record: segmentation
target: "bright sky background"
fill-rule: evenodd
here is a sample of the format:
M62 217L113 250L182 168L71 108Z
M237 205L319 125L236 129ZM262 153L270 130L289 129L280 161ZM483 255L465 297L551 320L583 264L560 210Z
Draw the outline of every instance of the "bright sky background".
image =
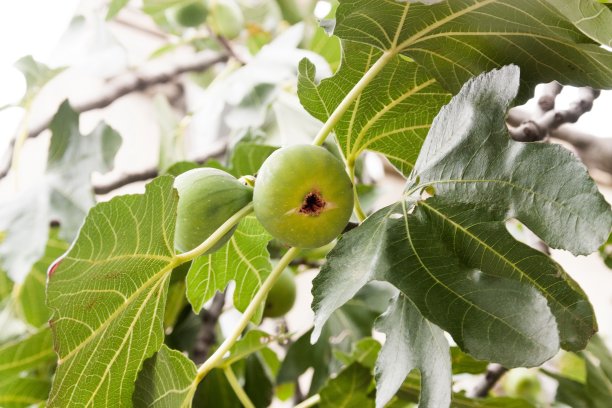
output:
M45 62L55 48L61 36L67 28L80 0L18 0L0 2L0 37L2 41L0 45L0 106L19 101L26 89L25 81L22 74L13 67L14 62L25 55L31 55L37 60ZM16 130L22 115L22 110L18 108L11 108L0 111L0 157L3 153Z
M99 13L104 13L104 0L43 0L17 0L0 2L0 36L3 40L0 46L0 106L18 101L25 90L25 82L21 73L12 66L15 61L24 56L31 55L38 61L47 62L64 32L67 28L75 12L79 7L93 9L99 8ZM612 110L612 92L606 92L597 100L594 112L584 115L580 123L585 131L603 136L611 131L609 114ZM2 154L9 138L15 131L21 117L21 109L15 108L0 111L0 156ZM566 106L571 97L571 90L567 91L559 101L558 107ZM321 2L316 9L317 14L325 14L329 5Z
M37 60L44 62L53 50L61 36L68 26L80 0L19 0L0 3L0 36L3 40L0 49L0 104L17 101L25 90L25 84L20 73L12 68L12 64L21 57L31 54Z

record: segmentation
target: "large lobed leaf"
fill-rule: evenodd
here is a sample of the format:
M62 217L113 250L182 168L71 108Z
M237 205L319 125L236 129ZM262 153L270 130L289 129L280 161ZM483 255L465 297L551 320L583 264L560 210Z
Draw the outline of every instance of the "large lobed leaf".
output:
M469 82L434 121L401 201L372 215L360 226L344 235L313 284L315 319L313 339L317 338L328 316L371 280L384 280L392 283L414 304L425 318L450 333L461 347L480 359L499 362L509 367L538 365L555 354L560 344L567 349L582 349L596 329L592 308L579 286L550 258L514 240L505 228L505 220L516 217L553 247L564 248L578 254L591 253L605 240L612 224L610 208L588 176L584 167L572 154L557 146L519 143L509 139L504 122L505 113L519 86L519 69L512 66L480 76Z
M29 107L35 98L44 86L66 68L57 68L53 69L35 60L32 56L28 55L23 57L14 63L15 68L22 72L25 78L27 86L26 92L19 104L25 107Z
M372 387L373 379L369 369L358 363L354 363L349 366L340 372L338 376L330 380L320 391L320 408L368 408L374 406L374 402L369 395Z
M106 406L130 406L136 376L144 361L159 349L163 341L163 329L162 322L170 273L176 265L173 242L178 195L173 188L173 178L165 176L148 183L145 195L131 195L118 197L92 208L71 250L50 269L47 293L48 304L53 313L51 324L54 336L55 348L59 358L48 406L57 407L97 405Z
M346 158L351 162L366 148L383 153L405 176L412 170L422 143L434 117L443 104L448 101L448 92L457 92L466 80L485 71L513 63L523 68L521 97L526 97L537 83L555 80L568 84L591 86L597 88L612 88L612 53L598 46L609 43L612 21L612 12L601 5L553 0L511 0L499 1L485 0L433 1L424 2L385 0L343 0L338 8L335 34L342 39L343 56L340 68L334 76L317 83L313 64L305 60L300 63L299 71L298 94L305 109L319 120L326 121L363 76L383 57L387 60L386 65L356 98L333 128Z
M377 384L376 405L381 408L393 397L411 371L415 368L419 369L424 390L420 397L419 404L421 408L430 408L449 406L451 398L451 363L448 343L441 329L424 318L412 302L402 294L398 294L393 300L388 310L377 323L377 329L385 333L387 337L380 353L376 364Z
M187 296L197 314L206 302L218 291L224 290L230 281L235 281L234 304L238 310L244 311L259 288L271 271L271 266L267 249L267 244L272 238L259 223L253 215L243 219L227 244L212 254L200 256L193 261L187 276ZM254 317L254 321L260 321L263 311L263 304Z
M523 96L528 96L527 91L538 83L554 80L566 84L591 86L597 88L612 88L612 53L600 48L597 42L602 36L594 35L590 27L585 28L585 21L593 18L592 9L584 7L584 1L567 4L551 0L448 0L431 5L391 0L342 0L336 14L337 18L335 33L342 39L360 42L385 50L405 55L427 69L445 88L454 93L458 91L466 80L483 72L512 63L519 65L523 72ZM600 5L597 16L597 26L612 27L612 12Z
M397 57L392 59L356 99L334 128L337 139L341 146L344 156L353 161L365 149L377 151L384 154L406 175L411 171L423 141L434 117L444 103L448 102L450 95L423 68L404 58ZM320 84L315 83L315 66L307 60L302 60L299 67L298 93L302 104L308 112L321 121L326 121L350 91L381 56L383 52L375 48L344 40L342 65L333 77L322 80Z

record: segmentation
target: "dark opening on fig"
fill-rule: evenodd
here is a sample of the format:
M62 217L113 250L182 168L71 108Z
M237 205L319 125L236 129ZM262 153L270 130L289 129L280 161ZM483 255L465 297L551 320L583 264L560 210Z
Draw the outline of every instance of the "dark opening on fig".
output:
M326 203L321 195L319 191L312 191L306 195L304 199L300 208L299 212L308 215L315 216L320 214L325 207Z

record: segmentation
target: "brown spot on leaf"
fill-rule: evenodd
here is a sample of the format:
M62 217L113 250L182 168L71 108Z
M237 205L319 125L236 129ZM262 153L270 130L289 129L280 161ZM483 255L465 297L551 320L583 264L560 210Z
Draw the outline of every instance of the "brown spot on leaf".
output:
M60 264L62 262L63 258L59 258L50 266L48 270L48 274L49 278L54 274L57 268Z

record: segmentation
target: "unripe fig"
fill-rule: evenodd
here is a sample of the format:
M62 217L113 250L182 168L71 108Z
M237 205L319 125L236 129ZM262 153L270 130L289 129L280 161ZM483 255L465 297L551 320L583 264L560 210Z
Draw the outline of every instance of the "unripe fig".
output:
M340 234L350 219L353 206L353 191L351 181L346 172L342 163L324 148L310 145L296 145L277 150L264 162L257 176L254 191L254 209L256 217L271 235L288 245L301 248L314 248L322 246L330 242Z
M175 18L177 22L181 25L185 27L196 27L204 23L208 14L208 10L203 0L198 0L180 7L176 11Z
M252 199L252 188L243 184L237 179L224 171L212 168L197 168L186 172L178 176L175 180L174 186L178 191L179 196L175 237L175 247L182 252L192 250L204 241L226 221L233 215L249 203ZM207 253L213 252L225 244L233 234L234 228L219 240Z
M210 4L208 21L213 32L229 40L234 39L240 34L244 26L244 19L242 11L235 0L210 0Z
M296 287L294 275L290 269L286 268L275 283L268 293L264 308L263 317L279 317L284 315L291 310L295 302L296 296Z

